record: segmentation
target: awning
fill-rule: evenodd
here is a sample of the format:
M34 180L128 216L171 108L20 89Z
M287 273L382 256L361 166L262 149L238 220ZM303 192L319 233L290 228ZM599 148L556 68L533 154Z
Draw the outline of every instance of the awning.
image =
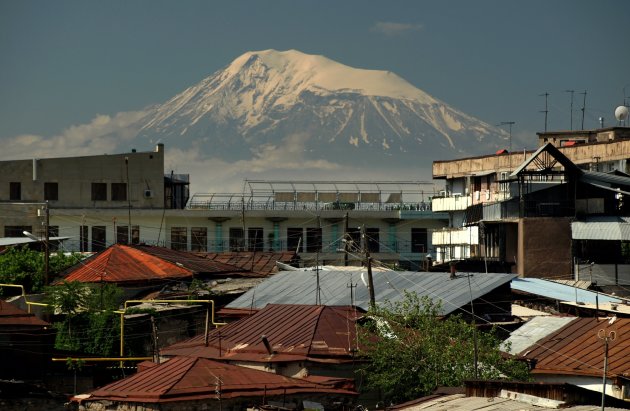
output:
M585 221L576 221L571 224L572 236L573 240L595 240L618 241L630 241L630 217L600 217Z

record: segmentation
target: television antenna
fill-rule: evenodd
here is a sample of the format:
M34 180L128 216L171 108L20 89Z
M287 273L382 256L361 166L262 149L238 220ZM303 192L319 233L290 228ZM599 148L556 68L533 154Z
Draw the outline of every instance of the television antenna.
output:
M540 96L544 96L545 98L545 110L541 111L541 112L545 113L544 130L544 132L547 132L547 128L548 112L548 99L549 93L547 92L544 93L539 95Z
M564 91L571 94L570 105L570 129L572 132L573 128L573 108L574 94L574 90L566 90Z

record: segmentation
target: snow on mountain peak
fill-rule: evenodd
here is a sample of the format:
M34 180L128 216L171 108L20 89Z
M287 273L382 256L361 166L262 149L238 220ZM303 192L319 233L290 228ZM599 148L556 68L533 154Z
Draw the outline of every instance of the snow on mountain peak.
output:
M355 92L370 96L376 96L416 100L426 104L431 104L437 102L433 98L398 76L388 71L360 69L347 66L320 55L309 55L296 50L279 51L271 49L268 50L247 52L235 59L225 71L231 75L237 75L247 64L257 60L274 74L278 74L297 91L308 90L314 91L319 90L334 92L342 91Z

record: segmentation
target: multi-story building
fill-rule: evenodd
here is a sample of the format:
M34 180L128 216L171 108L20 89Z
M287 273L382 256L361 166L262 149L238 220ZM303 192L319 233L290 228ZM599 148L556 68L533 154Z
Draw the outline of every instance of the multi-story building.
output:
M431 212L432 184L420 182L302 181L246 181L242 193L188 195L189 175L164 174L164 146L160 144L155 151L81 157L21 160L0 162L0 230L6 236L22 236L25 230L45 238L47 225L49 235L71 237L65 244L66 249L74 251L99 251L114 243L146 243L199 252L242 251L297 251L303 261L314 264L359 264L369 252L372 259L413 268L424 262L431 246L431 232L446 225L446 214Z
M433 162L433 177L446 180L445 190L432 200L432 210L449 213L449 227L433 232L432 242L436 250L436 259L441 262L462 259L477 259L487 261L499 261L512 266L512 271L524 276L574 278L582 260L597 256L602 264L608 264L607 259L621 259L621 253L597 253L594 245L597 239L576 223L588 223L591 229L596 230L594 219L606 216L624 216L628 211L622 200L630 188L627 161L630 157L630 127L612 127L607 129L539 133L539 150L508 153L502 150L493 155ZM614 239L620 244L628 239L619 236Z

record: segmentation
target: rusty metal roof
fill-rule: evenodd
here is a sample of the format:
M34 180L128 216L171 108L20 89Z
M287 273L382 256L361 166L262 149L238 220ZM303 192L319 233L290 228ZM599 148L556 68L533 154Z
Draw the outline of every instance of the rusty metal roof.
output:
M211 331L209 335L208 347L204 343L204 336L200 335L163 349L162 354L168 356L180 355L227 360L240 360L258 362L274 362L297 361L307 359L320 362L344 362L352 359L353 351L357 346L355 322L360 313L350 306L341 307L309 305L278 305L272 304L250 316ZM271 348L272 354L268 351L262 338L264 334Z
M0 299L0 326L19 326L36 327L38 328L51 326L49 323L38 318L34 314L30 314L20 309L14 305Z
M218 262L209 261L190 253L172 250L166 248L143 245L128 245L116 244L72 267L65 271L58 283L62 280L69 281L77 281L89 283L103 282L118 283L129 283L159 281L178 279L189 279L195 275L240 272L238 268Z
M228 264L249 272L248 274L252 276L267 276L272 273L277 272L276 262L291 263L295 258L295 252L256 252L249 251L245 252L233 252L211 253L196 253L196 254L209 260Z
M630 374L630 319L613 317L613 319L603 318L579 318L572 321L557 331L546 336L524 351L522 357L532 360L536 360L535 367L532 372L542 374L582 375L587 376L602 376L604 366L604 340L598 337L598 333L607 335L613 330L616 334L615 341L609 341L608 376L626 375Z
M85 402L105 400L120 402L134 402L153 403L176 402L199 400L217 400L217 391L219 391L222 399L241 397L271 396L300 393L357 395L353 390L335 388L328 385L223 363L203 358L175 357L159 365L148 367L127 378L114 382L85 395L76 396L72 400L76 402Z

